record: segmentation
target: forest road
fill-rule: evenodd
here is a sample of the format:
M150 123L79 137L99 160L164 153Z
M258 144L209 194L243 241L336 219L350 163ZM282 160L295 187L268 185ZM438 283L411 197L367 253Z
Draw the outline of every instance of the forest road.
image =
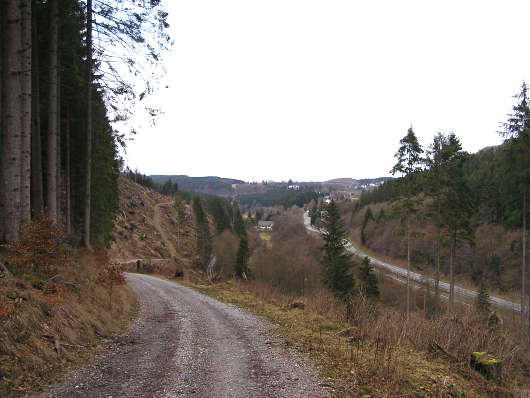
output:
M40 395L42 397L196 397L229 398L244 397L329 397L329 393L319 382L317 369L311 365L307 359L287 348L284 341L274 333L274 325L242 309L218 301L175 283L146 275L127 274L127 282L138 295L141 306L140 314L125 334L116 339L106 351L95 359L95 363L83 369L67 374L63 383Z

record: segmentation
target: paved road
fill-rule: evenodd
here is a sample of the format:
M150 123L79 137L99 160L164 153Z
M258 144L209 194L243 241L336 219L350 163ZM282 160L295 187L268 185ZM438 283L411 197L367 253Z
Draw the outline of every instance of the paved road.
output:
M406 278L407 274L407 270L403 268L381 261L364 253L349 242L346 247L348 251L360 257L369 257L373 265L380 267L402 278ZM506 310L513 311L520 313L521 305L504 299L493 296L490 296L490 302L495 305ZM471 299L475 299L478 293L475 291L455 285L455 296L465 297ZM410 271L411 280L412 280L422 284L429 284L434 287L435 285L435 280L418 273ZM307 229L316 232L321 232L316 228L310 224L310 218L307 213L304 213L304 224ZM449 292L450 288L450 284L440 280L439 285L441 291Z
M241 309L218 301L171 282L146 275L127 274L127 281L138 295L141 305L140 315L126 334L117 339L105 353L97 359L95 364L66 376L64 383L54 387L41 397L206 397L210 398L263 397L329 397L328 393L319 383L317 372L308 361L286 348L282 339L274 334L274 325Z

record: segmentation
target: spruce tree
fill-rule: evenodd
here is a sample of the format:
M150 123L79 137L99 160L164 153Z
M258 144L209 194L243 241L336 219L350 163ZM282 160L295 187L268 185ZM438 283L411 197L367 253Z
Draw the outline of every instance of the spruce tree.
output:
M484 278L482 278L479 287L479 291L477 296L475 305L478 313L482 316L487 316L490 312L490 300L489 302L490 297L488 291L486 282Z
M193 210L195 218L196 249L196 252L199 258L201 267L205 268L210 260L212 249L212 245L209 227L208 219L202 205L200 198L197 195L193 200Z
M454 185L452 171L454 171L455 162L459 162L463 155L460 142L454 133L447 135L438 132L435 136L427 152L426 162L428 169L427 175L425 181L425 192L432 200L428 207L428 216L432 221L437 230L436 239L436 251L435 266L436 270L435 283L435 312L438 312L439 298L440 258L442 240L443 215L442 210L443 203L447 202L447 198L452 192L447 188Z
M520 327L522 336L524 335L524 331L526 307L526 287L527 283L526 266L526 244L528 208L528 191L530 187L530 109L528 94L528 88L525 82L523 82L519 93L515 96L517 103L513 107L513 113L509 115L509 119L504 125L504 130L500 133L505 137L506 153L508 170L502 170L507 172L503 174L502 183L504 191L513 192L520 198L515 208L508 207L507 211L509 218L517 220L515 224L522 226L522 253L521 276L521 318ZM529 322L528 326L530 336L530 307L529 310Z
M366 243L366 238L365 229L368 224L369 221L374 221L373 213L370 207L367 207L367 209L365 213L361 230L361 241L364 246Z
M333 199L327 207L327 213L324 218L324 231L322 235L325 243L322 249L324 253L321 263L323 267L323 281L336 298L348 302L353 293L355 282L350 272L354 264L350 253L346 250L345 245L347 241L347 237L344 222L341 218L337 204Z
M474 232L471 220L474 212L471 200L471 195L463 171L463 165L467 157L466 153L459 151L452 161L447 165L447 180L445 185L441 203L441 209L442 213L441 226L444 236L450 248L449 264L450 280L449 305L450 313L454 314L454 291L455 289L454 272L457 248L465 244L474 245Z
M364 257L362 261L361 266L359 270L360 289L363 295L367 298L373 300L379 299L380 294L378 286L378 281L376 276L373 272L373 268L371 265L370 259L368 257Z
M223 207L223 202L220 197L214 196L211 200L210 204L211 212L216 230L216 234L220 234L225 230L230 228L230 220L224 206Z
M244 221L241 214L239 210L240 209L236 207L235 211L234 230L237 235L241 238L242 236L246 235L246 229Z
M235 275L239 278L246 279L249 275L248 261L250 254L248 243L248 239L246 233L241 236L239 248L237 253L235 267L234 266Z
M401 201L394 207L401 215L406 225L407 257L407 284L406 311L407 321L410 317L410 217L417 212L418 200L414 197L417 190L417 174L421 171L422 157L423 150L417 139L411 126L404 137L400 141L400 147L395 155L397 162L391 171L393 175L397 173L402 175L403 190L400 195Z

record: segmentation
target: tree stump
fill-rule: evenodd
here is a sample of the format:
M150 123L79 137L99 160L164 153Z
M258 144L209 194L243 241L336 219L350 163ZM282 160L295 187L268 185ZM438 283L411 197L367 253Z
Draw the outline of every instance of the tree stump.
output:
M499 384L502 382L502 361L494 358L490 355L485 352L472 352L470 360L470 366L481 374L488 379L494 381Z

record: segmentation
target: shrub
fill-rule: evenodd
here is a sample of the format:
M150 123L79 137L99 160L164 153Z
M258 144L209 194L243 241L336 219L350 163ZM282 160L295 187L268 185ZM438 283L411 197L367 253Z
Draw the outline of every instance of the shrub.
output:
M113 288L116 286L125 284L125 278L120 263L112 263L107 264L104 268L99 271L96 283L104 286L108 289L109 301L109 307L112 311L112 300Z
M44 216L36 220L29 221L23 224L21 232L22 239L8 242L8 262L13 272L18 273L29 270L46 275L54 274L58 268L66 266L69 261L69 249L65 243L65 236L55 222L48 216Z

